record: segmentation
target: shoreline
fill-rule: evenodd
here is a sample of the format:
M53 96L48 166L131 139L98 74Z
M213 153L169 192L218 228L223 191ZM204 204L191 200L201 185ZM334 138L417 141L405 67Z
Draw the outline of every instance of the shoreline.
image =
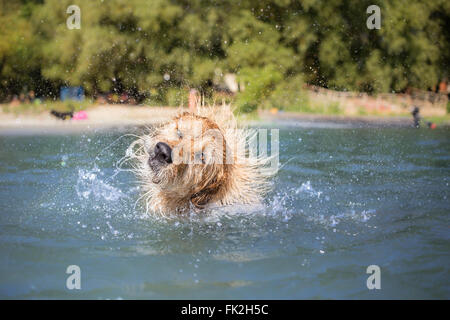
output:
M370 115L364 116L328 115L322 114L306 114L291 112L280 112L276 114L271 114L267 111L263 111L259 113L259 115L262 122L269 122L274 121L279 124L283 124L288 126L305 127L323 127L346 128L408 128L413 127L413 121L412 117L404 116L374 116ZM449 127L450 123L441 123L438 127ZM426 127L426 120L423 120L422 127Z
M0 135L29 134L61 134L91 132L113 129L123 129L134 127L158 124L174 116L181 109L176 107L147 107L124 105L102 105L87 109L88 119L84 120L59 120L48 113L16 115L12 113L5 113L0 108ZM401 128L412 127L412 117L392 116L354 116L311 114L303 114L292 112L279 112L275 114L268 111L258 111L258 119L240 119L244 124L253 125L264 125L271 126L275 125L301 127L351 128ZM438 127L450 127L450 122L440 123Z
M88 115L88 119L82 120L64 120L58 119L48 113L16 115L12 113L6 113L0 110L0 134L49 134L91 132L106 130L114 128L118 129L136 126L140 126L153 125L162 122L176 114L179 109L171 107L145 107L126 105L101 105L86 109Z

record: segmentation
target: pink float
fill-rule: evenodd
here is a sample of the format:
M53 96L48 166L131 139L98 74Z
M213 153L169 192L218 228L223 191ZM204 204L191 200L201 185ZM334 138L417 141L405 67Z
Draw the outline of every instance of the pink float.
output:
M89 117L88 116L86 111L77 111L79 112L75 112L72 119L75 120L85 120Z

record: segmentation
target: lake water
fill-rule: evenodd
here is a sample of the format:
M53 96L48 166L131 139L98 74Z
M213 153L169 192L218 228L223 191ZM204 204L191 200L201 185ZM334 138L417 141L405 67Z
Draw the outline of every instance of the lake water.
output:
M80 135L0 135L0 298L128 299L238 299L369 298L450 298L450 191L450 129L366 128L328 128L322 127L285 127L280 129L280 161L284 165L274 181L274 191L267 196L264 209L251 212L237 208L232 212L206 217L166 221L145 216L143 208L136 201L140 195L133 173L117 170L116 165L133 139L120 130ZM66 267L77 264L81 270L81 290L67 290ZM379 265L381 272L381 289L369 290L366 285L368 265Z

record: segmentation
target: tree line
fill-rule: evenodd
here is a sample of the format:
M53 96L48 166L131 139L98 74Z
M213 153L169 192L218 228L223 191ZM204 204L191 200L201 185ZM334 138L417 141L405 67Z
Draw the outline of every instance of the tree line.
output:
M411 87L429 90L448 77L450 56L450 2L445 0L327 0L42 0L0 0L0 99L6 99L25 90L32 90L39 96L57 96L60 86L83 86L87 94L92 96L107 92L126 92L131 95L151 97L163 103L172 88L196 88L206 93L211 92L228 72L235 74L247 93L242 98L244 104L254 104L275 94L295 93L303 83L339 90L373 92L401 92ZM365 9L374 3L381 8L381 28L371 30L365 25L369 15ZM81 10L81 29L71 29L66 26L68 6L76 4Z

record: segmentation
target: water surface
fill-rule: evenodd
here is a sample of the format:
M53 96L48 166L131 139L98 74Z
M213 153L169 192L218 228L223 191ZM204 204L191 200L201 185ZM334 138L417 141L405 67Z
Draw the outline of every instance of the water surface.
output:
M398 128L305 128L285 127L279 131L282 168L274 182L274 191L267 196L264 210L252 211L241 209L204 218L163 221L147 217L138 202L139 188L132 173L115 168L133 138L116 131L75 135L0 135L0 298L86 298L207 299L390 298L450 298L450 235L449 231L450 133L449 129L421 130ZM70 264L81 267L81 290L68 290L66 269ZM374 264L381 268L381 290L368 290L366 268Z

